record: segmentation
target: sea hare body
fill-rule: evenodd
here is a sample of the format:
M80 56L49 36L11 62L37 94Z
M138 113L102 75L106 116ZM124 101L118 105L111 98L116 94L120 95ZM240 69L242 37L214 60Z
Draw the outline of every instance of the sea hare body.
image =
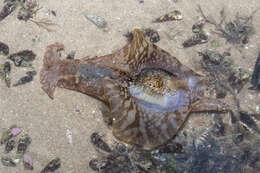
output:
M102 112L112 120L112 127L113 135L118 139L127 143L136 145L145 149L151 149L165 143L174 137L183 126L190 112L215 110L222 111L227 109L226 105L217 100L203 97L203 81L202 76L183 65L174 57L168 53L147 40L139 29L134 29L133 33L134 37L132 41L128 43L121 49L111 54L90 59L89 58L75 59L60 59L60 52L65 47L60 43L56 43L48 46L44 58L44 64L41 73L40 78L43 90L52 98L56 86L78 91L94 97L102 101L106 106Z

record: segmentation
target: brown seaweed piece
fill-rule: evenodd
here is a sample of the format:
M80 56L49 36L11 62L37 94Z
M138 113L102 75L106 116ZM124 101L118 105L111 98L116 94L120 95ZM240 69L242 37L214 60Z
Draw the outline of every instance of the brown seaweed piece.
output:
M104 117L109 117L112 121L112 127L113 135L118 139L129 144L134 144L145 149L151 149L165 143L174 137L183 126L188 117L191 112L204 111L226 111L229 106L217 100L209 98L205 98L203 92L203 77L182 64L174 57L167 52L145 39L144 34L138 29L134 29L133 34L133 40L121 49L111 54L90 59L86 58L78 59L61 59L61 52L64 48L63 44L57 43L48 46L43 59L43 66L40 76L40 81L42 85L42 89L53 99L55 87L64 88L81 92L99 99L105 104L103 111Z

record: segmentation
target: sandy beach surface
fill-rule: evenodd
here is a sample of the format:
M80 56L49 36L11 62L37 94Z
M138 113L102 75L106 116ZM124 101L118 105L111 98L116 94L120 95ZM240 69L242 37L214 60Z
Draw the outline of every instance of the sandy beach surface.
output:
M34 172L38 172L52 159L59 157L62 164L59 172L66 173L93 173L88 164L91 159L98 156L90 141L90 135L94 132L110 133L103 121L98 101L88 96L75 92L57 88L53 101L42 91L39 79L39 75L46 46L58 41L65 45L64 57L72 50L76 50L76 58L100 56L118 50L126 44L126 38L122 35L136 27L149 27L158 31L161 38L157 45L166 50L176 57L183 63L191 68L201 72L196 63L201 59L197 52L210 46L206 44L200 45L185 49L182 48L182 42L192 35L191 28L201 15L197 12L197 5L201 5L205 15L210 15L217 20L219 19L219 11L224 7L228 17L233 18L238 11L241 15L249 15L260 6L260 0L191 0L178 0L177 4L169 0L144 0L144 3L140 3L136 0L87 0L83 1L75 0L42 0L37 2L41 8L32 19L37 20L45 18L58 25L52 26L53 32L49 32L30 21L25 22L17 20L17 10L0 22L0 41L5 43L9 46L10 54L27 49L31 50L37 55L33 65L37 73L33 81L27 84L15 87L7 88L4 82L0 82L0 133L12 125L15 124L23 129L24 133L28 133L33 140L28 150L32 155L34 163ZM255 33L241 53L233 46L209 31L210 39L218 38L221 45L217 50L223 51L231 48L231 53L234 64L247 70L252 73L254 65L260 46L260 11L254 15L253 22ZM246 90L250 85L248 84L238 97L241 99L241 107L247 110L255 110L260 104L260 92ZM182 21L175 21L164 23L152 23L151 20L173 10L180 10L184 17ZM104 17L108 23L108 31L104 32L84 17L84 11ZM30 69L19 67L15 67L12 63L11 80L13 84ZM15 168L0 166L0 173L22 173L31 171L25 171L22 164L18 164ZM0 63L4 63L6 58L0 55ZM0 0L0 7L2 9L4 0ZM5 147L0 146L1 156ZM71 134L72 142L68 140L68 134ZM49 11L56 11L55 16Z

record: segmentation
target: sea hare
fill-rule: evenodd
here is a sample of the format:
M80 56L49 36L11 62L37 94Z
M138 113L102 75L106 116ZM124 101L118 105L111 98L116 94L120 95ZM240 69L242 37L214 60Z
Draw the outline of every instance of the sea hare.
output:
M191 112L206 111L226 111L229 107L218 100L204 97L203 90L203 77L187 67L181 64L176 58L146 39L143 33L138 29L134 29L133 34L133 39L129 42L121 49L111 54L90 59L89 58L75 59L61 59L61 52L64 48L64 44L56 43L48 46L43 61L43 67L41 71L40 78L43 90L53 99L55 87L65 88L78 91L98 99L106 105L103 111L104 116L109 117L112 121L112 131L114 136L119 140L146 149L152 149L165 143L176 135L182 128Z

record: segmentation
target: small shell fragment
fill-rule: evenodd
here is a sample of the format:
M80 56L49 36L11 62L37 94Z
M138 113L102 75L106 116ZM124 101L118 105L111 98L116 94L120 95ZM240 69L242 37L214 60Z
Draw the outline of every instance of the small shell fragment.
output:
M202 32L202 29L205 23L205 20L201 20L199 21L192 26L192 32L197 33Z
M99 28L103 28L107 27L107 23L105 19L103 17L94 15L92 14L88 14L90 13L86 12L85 11L84 16L93 23Z
M16 125L12 125L9 129L3 132L2 136L0 141L1 145L4 144L11 139L14 135L12 132L13 127L14 128L18 128L17 127Z
M17 154L19 154L23 155L26 151L28 147L31 142L31 140L30 136L26 134L26 135L23 136L19 139L17 147Z
M17 81L13 86L15 87L21 85L23 85L32 81L33 81L34 76L36 75L36 71L29 71L25 73L28 75L24 76Z
M14 140L10 140L6 143L5 148L5 153L9 153L11 151L15 148L15 141Z
M4 6L0 12L0 21L1 21L9 15L16 9L17 5L17 3L15 2L7 2Z
M94 146L98 149L100 150L101 149L103 151L108 152L108 153L112 151L106 142L103 141L102 137L98 132L97 134L96 132L92 134L91 137L91 141Z
M153 23L157 23L169 21L178 20L182 20L183 18L183 17L180 11L176 10L173 11L162 16L154 20Z
M4 43L0 41L0 56L1 54L6 56L7 55L9 54L9 49L8 45L7 45Z
M15 136L19 135L22 131L22 129L17 127L15 127L11 129L11 132L13 136Z
M48 163L45 167L40 173L48 173L53 172L60 168L61 164L61 162L59 158L56 158L54 159Z
M23 50L25 51L21 51L17 53L11 54L8 58L14 62L15 66L21 66L23 62L23 61L28 62L30 62L34 60L36 56L36 54L30 50Z
M16 165L16 163L9 157L3 157L2 156L1 161L4 166L11 167L15 167Z
M194 46L198 44L203 44L208 42L208 36L203 33L199 32L201 33L197 33L190 38L185 41L184 40L183 47L185 48Z
M26 153L25 155L24 153L23 160L24 168L29 170L33 170L33 163L32 156L30 154Z

